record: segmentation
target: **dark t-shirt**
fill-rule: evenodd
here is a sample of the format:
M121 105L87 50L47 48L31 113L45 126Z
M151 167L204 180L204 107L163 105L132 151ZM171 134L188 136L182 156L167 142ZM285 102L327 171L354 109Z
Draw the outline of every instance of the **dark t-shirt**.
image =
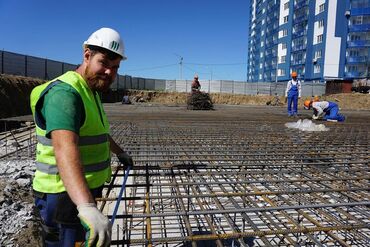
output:
M69 130L79 134L79 130L83 123L85 119L85 112L83 102L80 95L73 87L66 83L61 82L53 87L46 93L44 97L44 101L43 105L41 109L41 113L46 123L46 136L49 137L52 130Z

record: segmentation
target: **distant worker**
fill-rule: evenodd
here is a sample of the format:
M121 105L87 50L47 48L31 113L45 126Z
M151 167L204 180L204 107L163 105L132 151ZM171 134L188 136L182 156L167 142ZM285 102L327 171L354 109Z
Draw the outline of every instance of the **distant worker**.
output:
M194 77L194 79L191 85L191 90L194 94L194 92L199 92L201 87L197 73Z
M292 79L288 81L285 93L285 99L287 102L287 107L288 115L290 118L292 116L297 117L298 99L302 97L301 96L301 83L297 78L297 74L294 70L291 74ZM293 110L292 107L292 103L293 105Z
M127 92L124 92L124 94L122 100L122 104L131 104L131 102L129 96Z
M339 109L337 104L333 102L328 101L324 101L306 100L304 103L304 108L308 110L312 108L314 112L312 119L316 120L318 119L322 119L328 121L337 122L337 121L341 122L345 120L345 116L341 114L339 114Z
M132 158L113 140L109 133L110 127L98 93L107 91L117 75L117 71L121 61L125 59L123 42L119 34L115 30L108 28L101 28L92 34L83 45L83 63L74 71L69 71L53 80L34 88L31 94L31 107L36 127L36 133L38 141L36 155L36 170L33 182L33 187L36 206L40 213L42 228L43 246L109 246L111 239L111 225L109 220L97 207L95 198L102 196L103 185L111 179L111 152L116 154L120 162L129 167L133 166Z

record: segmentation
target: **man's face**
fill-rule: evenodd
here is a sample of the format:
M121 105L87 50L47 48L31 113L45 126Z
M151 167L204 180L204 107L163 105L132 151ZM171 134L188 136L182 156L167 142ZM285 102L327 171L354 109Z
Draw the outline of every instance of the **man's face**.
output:
M118 58L114 60L110 60L107 56L102 53L98 52L92 55L90 50L85 51L85 60L87 64L85 70L84 77L87 82L89 86L92 90L102 92L106 92L115 79L120 64L121 58ZM86 53L90 53L91 54L86 54Z

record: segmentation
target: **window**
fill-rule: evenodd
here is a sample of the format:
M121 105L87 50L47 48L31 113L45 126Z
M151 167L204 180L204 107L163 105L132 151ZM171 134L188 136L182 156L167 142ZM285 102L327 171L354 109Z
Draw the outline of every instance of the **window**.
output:
M323 41L323 35L321 34L317 36L317 43L322 43Z
M320 73L321 71L321 66L319 65L315 65L314 68L314 73Z
M288 34L288 30L286 29L284 29L282 33L283 33L283 37L287 36Z
M288 21L288 16L285 16L283 19L283 23L287 23Z
M318 23L318 27L320 28L324 27L324 20L320 20Z
M278 76L285 76L285 69L278 69Z
M260 67L261 70L263 68L263 64L261 62L259 67Z
M286 61L286 56L281 56L280 62L283 63L287 62Z
M352 56L359 56L359 51L357 50L350 50L349 55Z
M261 47L265 46L264 45L264 41L261 41Z
M290 9L289 8L289 2L288 2L284 4L284 10Z
M322 56L322 50L319 50L315 51L315 58L321 58Z
M287 49L287 43L282 43L282 48L283 50Z
M325 4L324 3L320 5L319 6L319 13L323 12L325 9Z

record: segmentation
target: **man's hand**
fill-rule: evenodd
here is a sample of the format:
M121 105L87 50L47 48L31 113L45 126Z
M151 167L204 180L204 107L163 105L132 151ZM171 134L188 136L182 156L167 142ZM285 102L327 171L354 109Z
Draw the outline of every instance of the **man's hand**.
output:
M284 103L287 103L287 97L284 98Z
M83 203L77 206L77 208L79 213L78 216L83 226L86 231L86 238L87 246L91 246L104 247L110 246L111 236L111 230L112 226L107 217L100 212L97 207L95 203Z
M128 153L124 152L117 154L117 157L122 164L126 167L133 167L134 163L132 158Z
M313 114L312 119L315 120L319 119L319 116L315 115L314 116Z

